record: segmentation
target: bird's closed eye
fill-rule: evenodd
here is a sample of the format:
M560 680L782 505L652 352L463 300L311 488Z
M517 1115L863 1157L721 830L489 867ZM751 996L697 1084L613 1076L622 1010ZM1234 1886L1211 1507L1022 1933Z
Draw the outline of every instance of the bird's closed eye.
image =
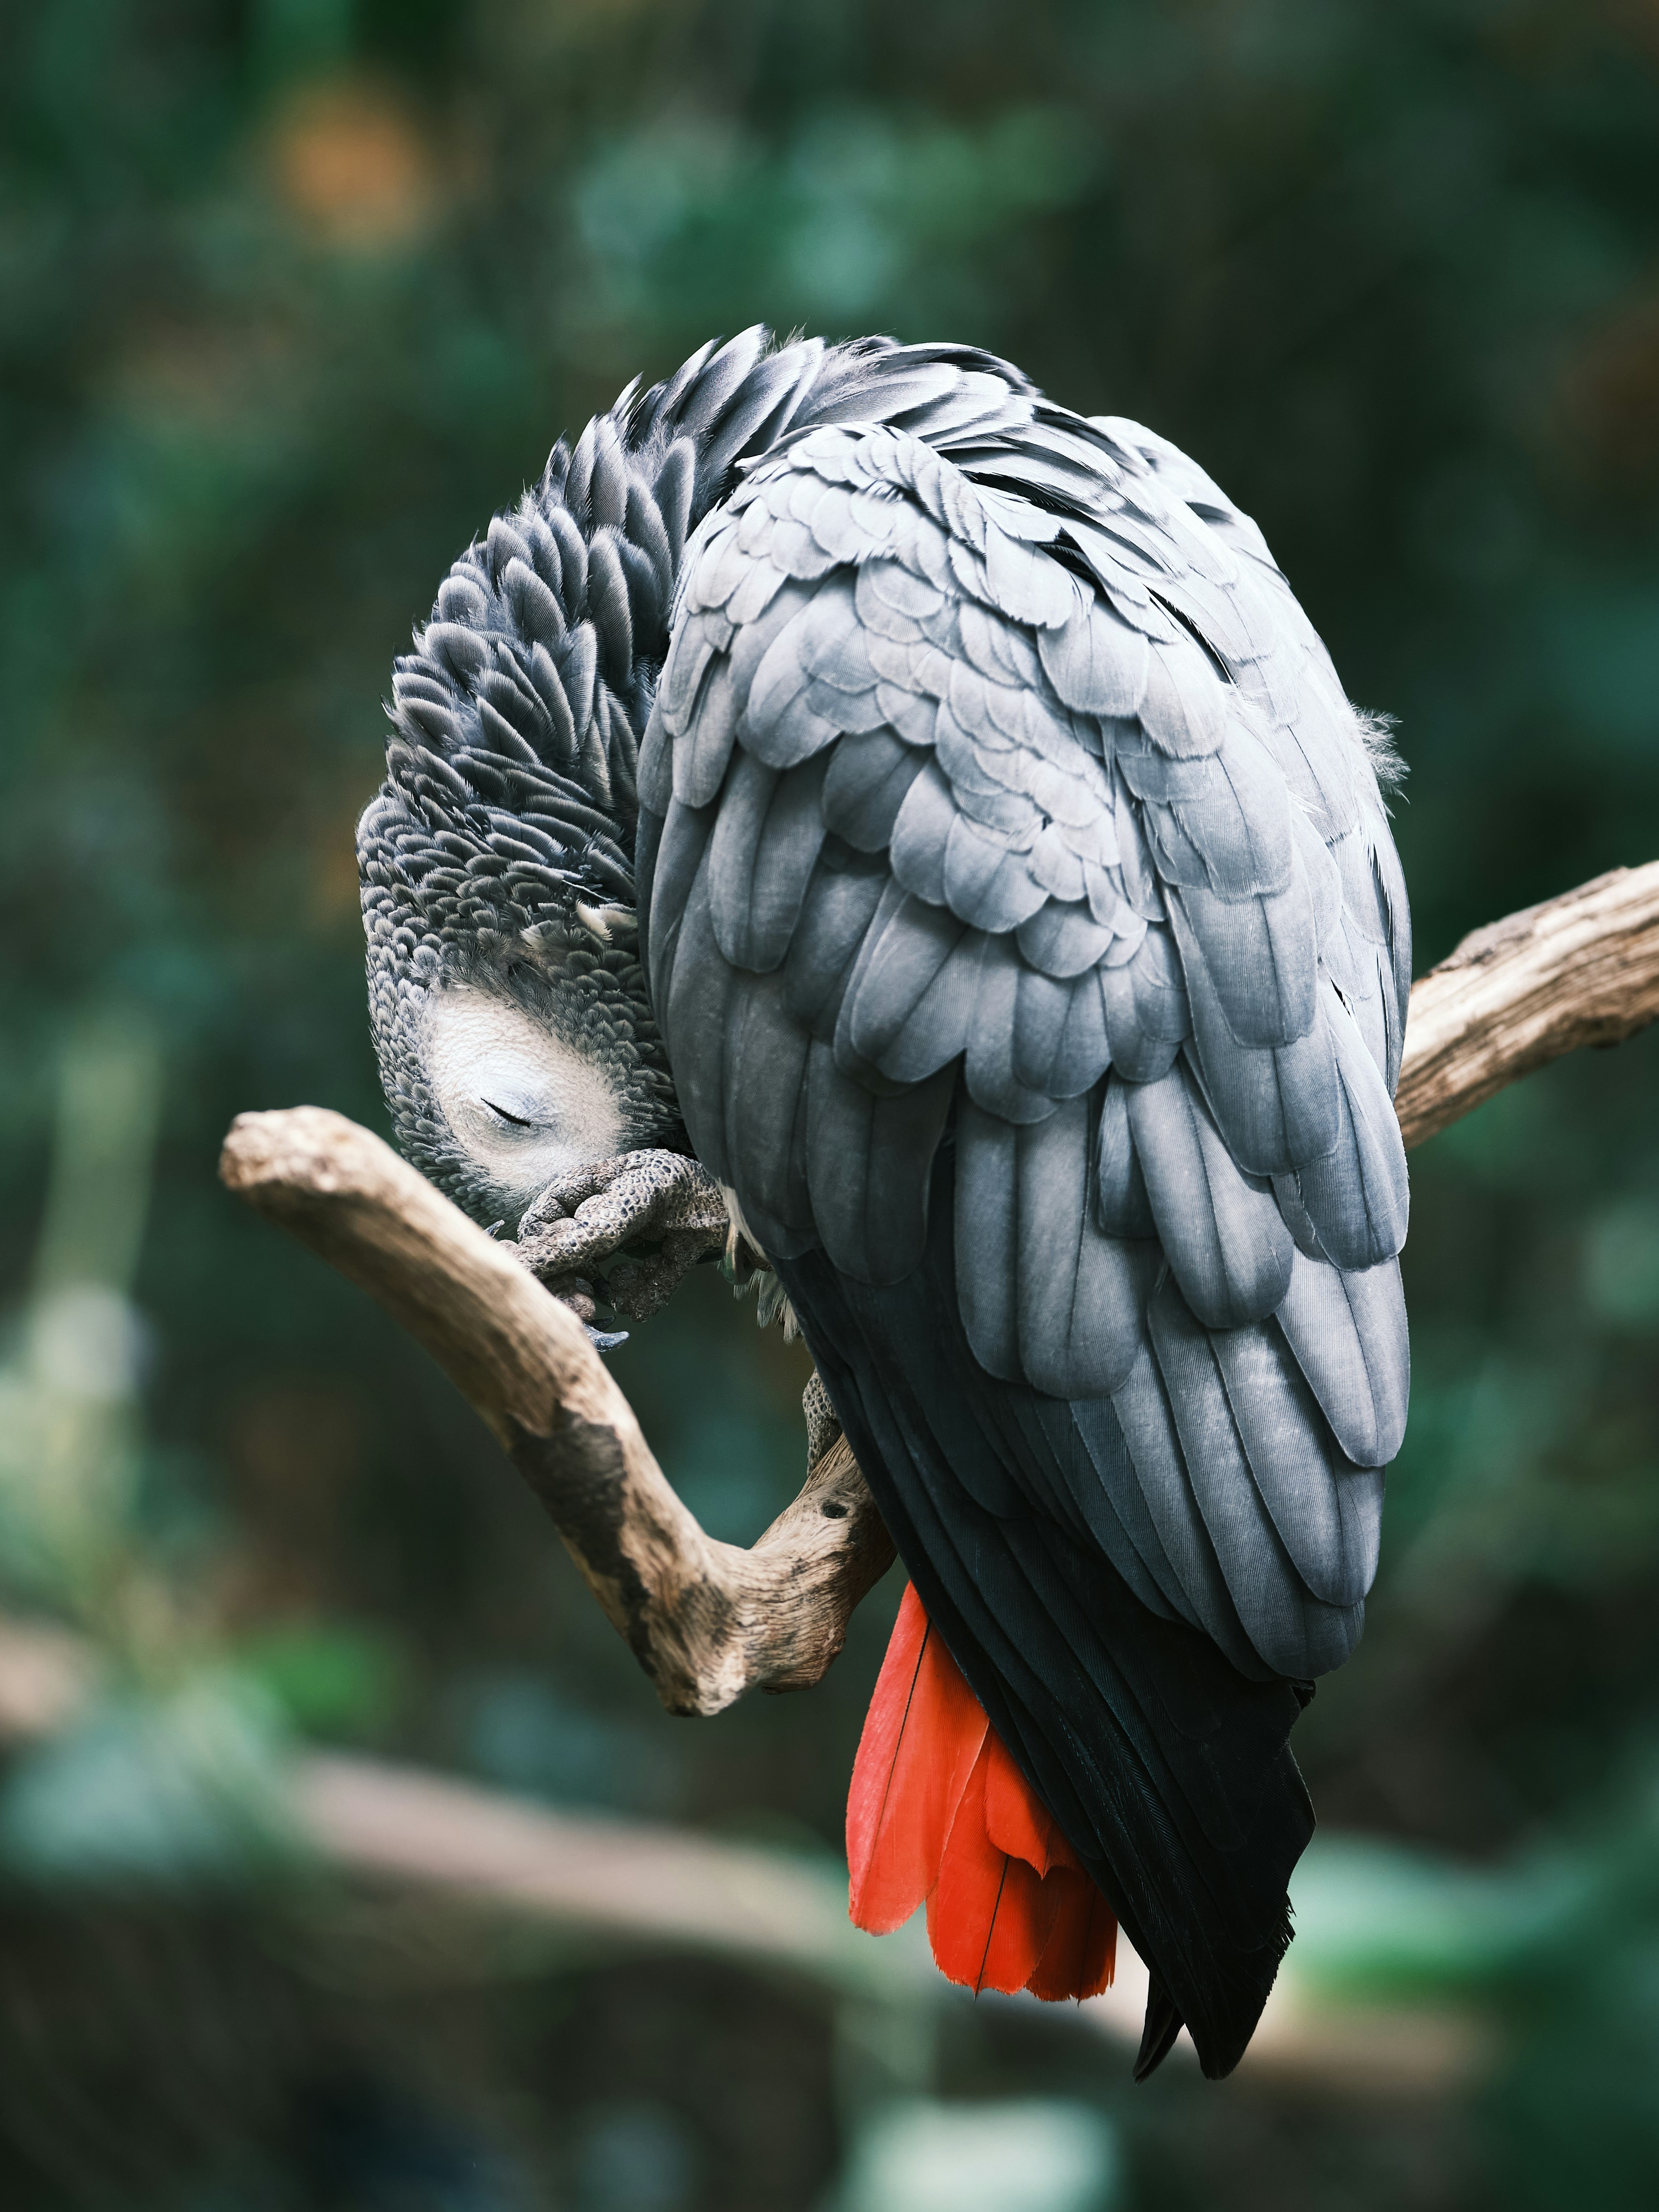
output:
M509 1125L526 1129L534 1128L537 1125L532 1121L512 1113L485 1097L482 1102L490 1112Z

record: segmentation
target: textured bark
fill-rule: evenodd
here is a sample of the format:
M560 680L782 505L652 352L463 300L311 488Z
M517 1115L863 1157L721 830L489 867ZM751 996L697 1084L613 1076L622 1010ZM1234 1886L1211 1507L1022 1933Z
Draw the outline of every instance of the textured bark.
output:
M750 1550L709 1539L665 1479L628 1404L572 1312L379 1139L333 1112L305 1107L239 1117L227 1139L220 1170L228 1186L369 1292L434 1355L501 1441L544 1506L588 1583L672 1712L711 1715L754 1686L778 1691L815 1684L841 1650L850 1613L892 1561L893 1546L844 1439L838 1438L814 1465L800 1495ZM1578 1046L1616 1043L1659 1016L1659 863L1614 873L1475 933L1413 988L1397 1109L1407 1146L1419 1144L1522 1075Z
M1419 1145L1522 1076L1577 1048L1618 1044L1659 1017L1659 860L1636 869L1614 871L1568 893L1474 933L1443 962L1413 985L1396 1109L1407 1148Z

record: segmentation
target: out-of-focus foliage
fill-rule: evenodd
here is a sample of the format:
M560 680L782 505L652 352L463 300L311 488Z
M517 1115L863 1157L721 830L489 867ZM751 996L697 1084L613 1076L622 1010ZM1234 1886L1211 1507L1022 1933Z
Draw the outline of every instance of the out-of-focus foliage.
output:
M1070 404L1137 415L1186 444L1256 514L1362 702L1398 715L1412 775L1399 823L1420 969L1468 927L1659 848L1659 27L1637 0L53 0L18 15L0 78L0 1280L15 1316L0 1379L0 1547L11 1600L92 1620L126 1685L89 1733L36 1754L6 1801L19 1861L89 1864L99 1807L131 1805L127 1774L192 1772L202 1730L288 1727L453 1765L524 1792L830 1844L891 1592L867 1607L823 1689L692 1728L668 1720L447 1385L345 1286L219 1194L210 1168L230 1115L313 1098L380 1121L366 1046L350 824L374 784L389 662L455 550L512 499L562 428L710 335L761 319L1000 348ZM1372 1839L1310 1863L1307 1971L1462 1996L1497 2016L1491 2086L1463 2116L1318 2109L1177 2078L1123 2104L1126 2203L1646 2204L1659 2155L1659 1054L1651 1040L1560 1067L1501 1097L1416 1162L1408 1256L1418 1379L1382 1573L1355 1662L1323 1689L1297 1735L1327 1826ZM829 2057L816 2027L705 1982L562 1982L586 2038L531 2008L503 2034L498 2077L562 2114L561 2203L805 2204L830 2166ZM181 2122L157 2203L514 2204L544 2200L477 2142L517 2142L541 2173L524 2105L470 2085L453 2126L436 2093L385 2086L398 2007L347 2062L313 2024L246 2039L261 2079L297 2081L285 2180ZM693 1284L616 1359L665 1463L718 1533L747 1536L789 1493L801 1452L799 1358L732 1310L713 1275ZM15 2079L42 1988L137 2022L151 1936L62 1902L23 1916L1 2028ZM136 2150L167 2099L111 2104L110 2142L29 2092L0 2112L16 2202L137 2202ZM945 2086L1116 2098L1122 2067L1090 2044L946 2043ZM724 2007L769 2023L757 2106L677 2089L668 2045ZM156 1956L216 1945L273 2018L312 2020L258 1942L173 1927ZM410 2080L448 2080L434 1999L408 2027ZM58 1103L86 1165L65 1187L48 1173ZM252 2091L223 2087L247 2142L276 2140Z

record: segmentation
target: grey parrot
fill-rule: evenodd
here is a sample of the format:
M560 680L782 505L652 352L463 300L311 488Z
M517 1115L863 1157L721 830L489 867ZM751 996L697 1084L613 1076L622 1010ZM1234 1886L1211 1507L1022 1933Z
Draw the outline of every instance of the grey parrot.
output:
M1002 360L962 345L772 341L758 328L618 398L455 563L394 678L386 781L358 830L372 1025L398 1139L408 1156L594 1322L653 1311L687 1267L728 1243L755 1265L804 1337L942 1651L1063 1856L1130 1936L1152 1977L1140 2073L1188 2027L1206 2073L1226 2073L1248 2043L1290 1936L1286 1886L1313 1817L1287 1739L1315 1681L1352 1652L1376 1563L1383 1479L1406 1423L1409 1353L1399 1269L1408 1192L1394 1109L1411 973L1407 903L1382 794L1395 767L1379 726L1356 711L1255 525L1181 451L1133 421L1071 414Z

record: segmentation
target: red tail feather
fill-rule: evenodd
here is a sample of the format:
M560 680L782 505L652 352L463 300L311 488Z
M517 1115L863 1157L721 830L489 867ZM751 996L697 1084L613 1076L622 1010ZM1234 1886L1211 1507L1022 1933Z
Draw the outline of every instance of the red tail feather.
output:
M896 1929L925 1901L934 1960L947 1978L977 1990L1024 1990L1048 1999L1094 1996L1110 1984L1115 1963L1116 1923L1104 1899L995 1733L910 1587L907 1588L865 1724L848 1796L848 1826L851 1917L873 1934Z

